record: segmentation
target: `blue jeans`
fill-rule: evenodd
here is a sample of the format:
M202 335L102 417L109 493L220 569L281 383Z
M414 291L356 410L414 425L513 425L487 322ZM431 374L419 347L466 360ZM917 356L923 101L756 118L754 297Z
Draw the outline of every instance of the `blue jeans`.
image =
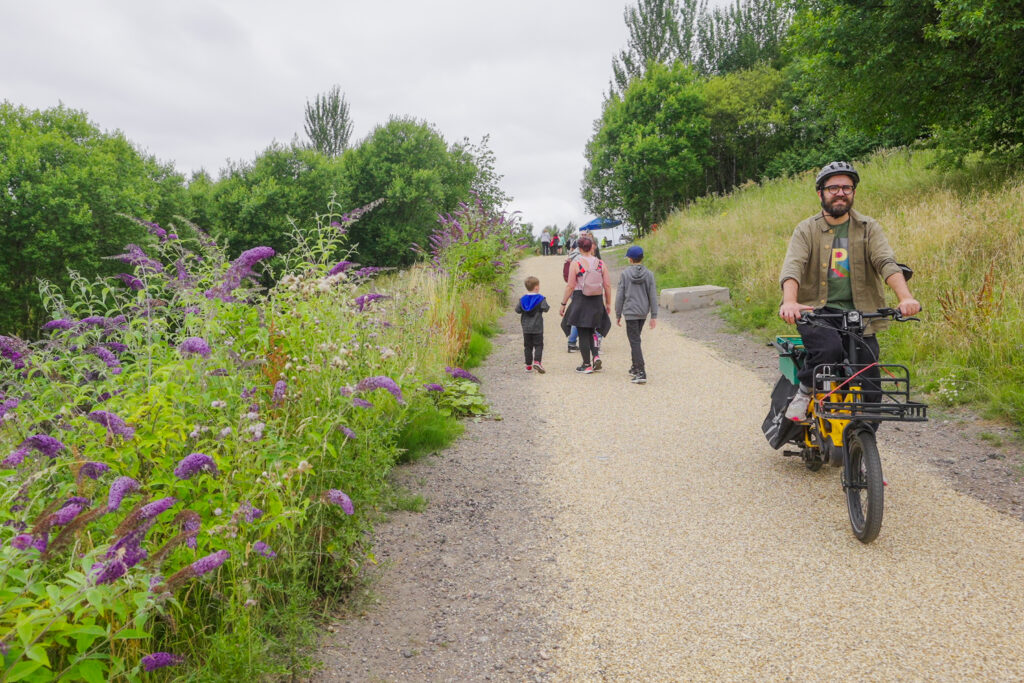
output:
M578 340L579 334L579 329L575 326L571 326L570 333L568 337L568 344L576 344ZM599 341L601 339L601 335L596 333Z

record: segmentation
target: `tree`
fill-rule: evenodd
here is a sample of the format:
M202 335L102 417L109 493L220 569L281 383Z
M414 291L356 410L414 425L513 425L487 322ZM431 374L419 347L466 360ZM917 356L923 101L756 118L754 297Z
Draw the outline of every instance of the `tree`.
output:
M792 13L787 4L781 3L776 0L736 0L734 5L702 12L697 21L695 44L697 56L695 63L700 73L707 75L724 74L739 70L750 69L760 64L767 64L778 68L782 63L782 48L791 20Z
M670 64L678 60L688 64L692 62L692 48L696 18L705 9L707 0L670 0L638 0L638 5L627 7L624 11L624 19L629 32L628 47L613 58L613 74L612 93L622 94L632 79L642 76L650 63Z
M621 98L615 94L606 102L601 119L595 123L595 136L588 142L585 155L588 163L583 182L582 195L589 211L624 219L636 226L642 234L651 223L659 222L677 206L705 192L704 169L710 160L708 155L710 122L706 115L706 104L693 70L677 61L672 67L652 63L645 75L632 81Z
M311 221L315 215L325 213L331 198L340 188L340 161L328 158L314 150L299 146L274 143L256 157L252 163L231 163L216 183L210 185L203 175L194 177L189 187L194 196L193 204L197 209L204 208L210 221L207 225L197 215L196 220L216 237L227 242L231 253L237 254L257 246L270 246L280 255L295 245L291 236L294 221Z
M513 197L505 192L500 183L504 176L496 171L496 159L494 153L489 146L490 135L486 133L478 144L471 143L468 138L464 138L461 147L470 157L477 171L472 184L472 191L488 211L499 212L503 209L512 201Z
M458 145L450 147L432 125L409 118L392 117L386 124L377 126L370 136L342 157L342 199L350 206L359 207L381 198L385 202L350 227L350 241L357 245L358 258L368 266L406 266L413 262L417 255L410 249L414 243L424 247L440 215L453 211L460 202L468 199L477 171L471 155Z
M305 131L310 141L311 147L328 157L337 157L347 148L351 135L353 126L350 116L350 109L345 97L341 92L339 86L335 85L326 95L316 95L313 105L307 100L305 111Z
M99 275L113 275L124 270L124 264L102 258L122 252L126 243L144 244L149 237L144 228L123 216L165 220L175 213L186 213L180 175L140 154L120 133L104 133L88 120L86 113L61 106L42 111L30 110L6 102L0 103L0 235L5 250L0 264L0 332L34 337L45 313L35 280L42 278L64 287L69 281L67 271L72 268L88 278Z

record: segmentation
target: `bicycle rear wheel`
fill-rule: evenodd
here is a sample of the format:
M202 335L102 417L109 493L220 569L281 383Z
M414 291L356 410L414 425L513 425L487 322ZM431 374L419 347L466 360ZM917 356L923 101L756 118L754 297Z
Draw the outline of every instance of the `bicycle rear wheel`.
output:
M844 487L851 526L854 534L862 543L869 543L876 539L881 529L884 504L884 484L879 454L874 434L868 430L858 430L852 436L848 444L847 465L844 469Z

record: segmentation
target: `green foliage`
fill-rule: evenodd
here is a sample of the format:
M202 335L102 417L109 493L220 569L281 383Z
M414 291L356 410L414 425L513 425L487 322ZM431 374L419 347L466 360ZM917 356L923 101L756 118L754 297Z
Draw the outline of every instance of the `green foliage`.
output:
M697 57L694 63L699 72L706 75L725 74L767 65L777 68L783 64L782 44L787 34L791 18L790 4L772 0L736 0L735 4L702 11L697 20L696 34L694 39Z
M695 26L698 15L706 6L706 0L698 4L698 0L638 0L636 6L629 6L624 11L624 20L629 33L627 48L612 60L613 74L612 93L622 95L632 80L644 75L649 65L653 63L667 65L679 61L688 64L693 63L692 50Z
M470 337L469 342L465 348L462 359L462 366L468 368L478 367L490 353L493 347L492 343L483 335L477 332L473 332Z
M489 413L489 407L485 398L482 393L479 383L469 380L456 378L452 381L446 382L444 392L437 395L436 399L438 411L443 415L457 417L480 417Z
M329 92L323 95L317 94L312 105L307 101L305 111L305 130L311 148L330 158L338 156L347 148L352 131L353 125L350 115L350 106L336 84Z
M464 428L452 414L442 414L433 403L416 406L411 409L406 421L398 435L397 445L401 452L399 462L409 462L414 461L425 455L439 451L449 445L462 434Z
M501 211L512 201L513 197L505 192L500 183L504 176L496 171L496 158L489 146L490 135L486 133L478 143L471 143L468 138L464 138L461 146L465 153L469 155L473 165L476 169L476 175L471 185L471 192L487 210L496 213Z
M595 134L588 143L585 154L588 164L583 181L583 197L588 209L597 214L625 219L642 230L659 221L677 206L703 193L705 189L704 170L708 160L710 124L702 91L691 70L678 62L670 67L652 63L644 77L632 81L621 99L616 94L606 101L602 119L595 124Z
M413 244L425 245L439 215L451 212L468 194L477 172L470 155L460 147L449 147L433 126L407 118L394 118L379 126L355 148L346 151L342 158L342 189L339 194L351 205L360 206L382 198L385 203L353 228L351 238L361 262L377 266L405 266L414 262Z
M125 243L146 241L145 228L118 216L123 213L161 221L186 210L181 176L141 154L119 133L103 133L83 113L60 106L39 112L1 102L0 108L0 209L0 238L4 246L4 258L0 260L0 331L35 336L43 314L36 281L39 277L64 287L70 283L68 268L88 275L112 275L124 269L117 264L99 258L117 253Z

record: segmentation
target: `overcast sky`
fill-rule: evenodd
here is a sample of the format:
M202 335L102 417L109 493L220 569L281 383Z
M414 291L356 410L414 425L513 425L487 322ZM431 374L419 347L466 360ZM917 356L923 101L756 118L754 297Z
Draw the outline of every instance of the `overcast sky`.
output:
M179 0L173 2L0 0L0 98L31 108L48 108L59 103L85 111L102 130L120 129L135 144L186 174L203 167L215 177L228 160L251 160L274 140L286 143L302 133L305 102L337 83L350 103L356 141L393 115L410 116L433 123L449 143L488 134L506 190L514 199L512 207L537 226L590 220L578 192L584 166L583 152L609 84L612 57L626 45L627 33L622 14L629 0L380 0L203 2Z

